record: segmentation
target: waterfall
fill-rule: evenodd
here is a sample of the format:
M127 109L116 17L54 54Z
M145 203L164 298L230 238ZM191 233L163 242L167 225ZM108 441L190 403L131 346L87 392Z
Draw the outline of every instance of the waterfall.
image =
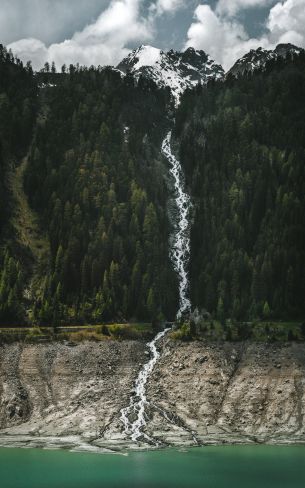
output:
M177 230L174 236L174 240L171 252L172 259L179 278L179 309L177 315L178 320L182 315L191 312L191 303L189 297L189 283L187 267L189 262L190 250L189 213L190 214L191 203L190 196L184 190L184 181L182 168L180 163L173 154L171 150L171 132L169 132L162 143L162 152L170 164L170 172L173 177L175 190L175 200L178 213L178 219Z
M173 177L175 190L175 199L178 215L177 229L174 236L173 246L171 251L173 263L178 274L179 282L179 309L177 315L177 319L191 311L191 303L189 297L189 282L187 270L190 252L189 217L191 205L190 197L184 190L184 182L182 169L180 163L173 154L171 150L171 132L169 132L162 143L162 153L166 158L170 165L170 172ZM147 382L160 356L160 354L157 348L157 344L170 328L158 333L151 342L147 344L150 354L150 359L143 367L139 373L135 383L134 392L130 399L129 405L121 410L121 421L124 426L124 432L135 442L142 438L156 445L160 443L143 432L146 422L145 408L149 403L146 396L146 388ZM165 412L162 414L170 421Z
M129 435L133 441L138 441L142 436L148 441L158 445L158 442L157 442L142 431L146 424L145 413L145 408L148 404L148 401L146 397L146 386L148 379L152 372L154 367L160 356L160 354L157 348L157 344L161 339L170 329L166 329L157 334L151 342L147 344L150 352L150 359L142 368L136 380L134 390L134 396L131 397L129 405L121 410L121 420L124 426L125 433ZM130 417L135 418L134 422L129 420Z

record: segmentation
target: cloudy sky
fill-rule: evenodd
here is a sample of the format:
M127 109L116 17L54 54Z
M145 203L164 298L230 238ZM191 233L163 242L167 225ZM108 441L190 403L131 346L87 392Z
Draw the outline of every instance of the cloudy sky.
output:
M190 46L204 50L225 67L229 68L236 59L251 49L260 46L271 49L281 42L290 42L305 48L305 0L124 0L0 0L0 42L6 45L24 61L31 60L35 69L41 68L46 61L55 61L57 65L76 63L88 65L115 65L133 48L141 44L150 44L165 50L172 48L180 50Z

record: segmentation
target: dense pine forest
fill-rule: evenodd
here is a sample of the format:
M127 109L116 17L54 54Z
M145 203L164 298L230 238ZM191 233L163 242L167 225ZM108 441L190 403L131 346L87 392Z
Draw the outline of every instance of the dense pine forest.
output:
M174 318L177 305L176 277L171 265L168 250L169 228L167 218L167 191L159 151L165 120L165 108L169 101L169 93L143 78L137 85L130 75L122 79L119 73L110 69L69 67L57 75L54 66L46 68L35 76L36 85L40 88L35 124L31 143L21 145L16 157L20 158L28 152L24 181L24 187L31 207L39 217L41 232L49 243L49 254L39 263L32 263L32 269L22 269L20 263L12 272L10 258L5 254L1 290L6 287L7 273L12 275L8 280L8 286L19 291L13 306L6 304L11 301L6 289L2 292L3 312L2 321L8 323L22 320L22 304L28 320L44 325L66 323L79 323L129 319L159 321L167 317ZM20 81L24 91L23 77L28 74L19 61L8 56L12 66L21 70ZM9 127L8 131L19 139L19 128ZM21 287L20 278L23 271L26 286ZM40 276L38 280L30 278L38 269ZM29 132L31 126L25 117L24 122ZM29 75L34 85L33 74L29 68ZM14 92L19 94L19 86L14 86ZM7 161L13 155L7 154Z
M132 77L121 78L120 74L112 70L80 69L72 66L56 85L43 90L43 101L29 155L29 162L25 177L25 188L33 208L39 213L50 243L50 264L41 296L35 303L34 318L44 324L65 321L102 321L132 319L158 321L166 316L174 317L177 304L177 287L170 286L177 281L169 259L168 245L169 233L166 207L167 193L163 171L158 160L166 105L169 99L168 92L159 90L153 83L143 79L136 85Z
M193 305L205 309L221 320L229 317L239 320L263 318L300 319L305 316L305 179L304 174L305 152L305 58L304 53L293 59L270 61L264 72L258 71L238 79L229 75L224 83L211 83L206 87L200 87L185 94L177 115L176 134L180 144L180 154L190 191L194 201L194 210L191 243L191 293Z
M33 73L30 64L25 66L1 45L0 54L0 324L7 325L31 323L45 325L97 323L116 321L151 321L174 320L178 306L178 280L169 256L169 245L172 226L168 203L171 192L167 167L160 150L162 140L176 118L175 129L176 147L184 169L187 187L193 202L190 277L192 304L223 322L228 317L236 320L271 319L305 319L305 183L304 172L305 150L305 54L294 58L269 62L266 70L238 78L228 76L225 81L213 82L186 92L175 115L169 90L160 88L142 76L137 83L131 74L123 77L118 71L108 68L65 66L58 72L47 64L40 73ZM15 195L12 186L16 174L21 175L19 194ZM26 226L25 238L21 226ZM16 224L16 213L21 216Z
M12 53L7 52L6 48L0 45L0 238L0 261L1 265L0 272L0 322L5 323L13 321L24 321L24 315L21 304L25 271L22 266L20 260L24 254L17 242L15 230L9 222L14 204L10 195L8 179L11 174L30 144L37 106L37 98L38 90L30 63L25 68L21 62L13 57Z

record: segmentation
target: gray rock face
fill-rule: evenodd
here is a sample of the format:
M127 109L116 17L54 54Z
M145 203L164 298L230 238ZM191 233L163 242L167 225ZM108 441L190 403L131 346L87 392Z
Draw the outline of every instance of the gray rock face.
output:
M164 445L173 445L177 446L229 442L233 443L256 442L282 443L305 442L305 344L288 344L276 345L239 343L231 344L178 343L166 338L161 346L161 356L149 380L147 391L148 400L146 432ZM147 361L144 343L132 341L120 342L107 341L100 343L83 343L74 347L57 343L30 345L13 344L0 347L0 445L66 447L72 449L105 451L129 448L137 449L150 447L144 439L134 443L124 435L120 414L121 409L128 405L134 382L143 363Z
M245 75L245 74L253 72L258 69L264 69L267 62L273 59L274 60L281 58L285 59L289 55L293 57L299 54L305 50L289 43L287 44L280 44L273 50L266 50L261 47L255 50L251 50L245 55L237 61L229 71L228 73L236 77Z
M150 384L149 396L163 408L173 413L189 431L194 432L199 443L220 442L243 442L247 441L272 442L291 442L299 440L305 441L305 344L293 344L277 346L258 344L241 344L203 345L199 343L182 344L177 348L175 344L168 342ZM169 437L175 434L174 426L168 433ZM157 427L158 423L154 418L151 424Z

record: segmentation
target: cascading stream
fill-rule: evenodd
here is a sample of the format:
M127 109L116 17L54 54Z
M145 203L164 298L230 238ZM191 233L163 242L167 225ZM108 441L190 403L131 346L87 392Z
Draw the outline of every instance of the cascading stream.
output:
M184 181L182 169L180 163L172 153L171 148L171 132L169 132L162 143L162 153L167 159L170 165L170 172L173 177L175 190L175 198L178 214L177 231L175 232L172 253L172 259L179 278L179 309L177 315L177 319L191 311L191 303L189 297L189 282L187 270L190 252L189 217L191 202L189 195L184 190ZM135 442L144 438L149 442L159 446L159 442L152 438L142 431L146 425L146 418L145 409L149 402L146 396L146 388L147 382L160 355L156 345L170 329L167 329L155 335L157 336L147 345L149 349L151 358L143 367L140 372L135 383L134 391L134 395L131 396L129 405L121 410L121 420L124 426L124 432ZM163 416L170 422L173 423L166 413L162 411Z
M174 241L171 253L174 266L179 278L179 309L177 315L178 320L183 315L191 311L191 303L189 297L189 286L188 271L187 271L190 253L190 238L189 217L191 206L191 201L190 197L184 190L184 181L182 168L180 163L173 154L171 150L171 132L169 132L162 143L162 152L170 164L170 172L174 180L176 206L178 211L178 229L174 236Z
M159 444L157 442L142 431L146 424L145 413L145 408L148 404L148 401L146 397L146 386L148 379L152 372L154 367L160 356L160 354L157 348L157 344L161 339L170 329L166 329L156 335L156 337L149 343L147 345L149 349L151 356L150 360L144 365L139 374L135 383L134 391L135 395L131 397L129 406L126 407L121 410L121 420L124 425L124 430L126 434L130 436L133 441L137 441L142 437L155 444ZM130 417L137 417L133 422L129 420Z

